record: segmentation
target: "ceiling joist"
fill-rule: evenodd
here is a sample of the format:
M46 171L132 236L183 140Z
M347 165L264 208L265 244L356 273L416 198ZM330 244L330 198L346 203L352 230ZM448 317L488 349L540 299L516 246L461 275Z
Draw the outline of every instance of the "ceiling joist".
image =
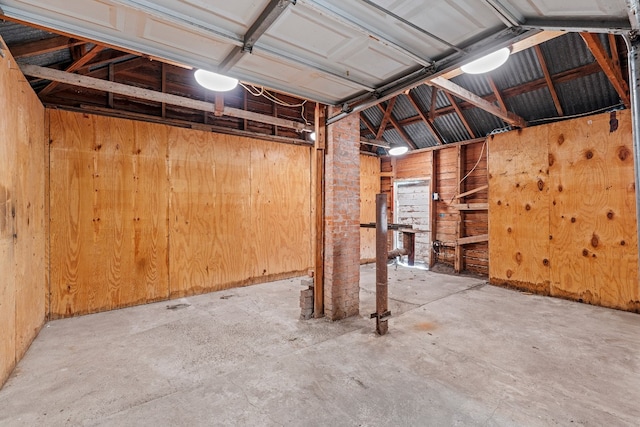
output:
M20 66L23 73L28 76L38 77L56 82L82 87L155 102L181 106L187 108L215 113L217 107L212 103L193 99L113 82L33 65L25 64ZM303 123L224 106L223 111L224 116L239 118L297 130L312 132L312 128Z

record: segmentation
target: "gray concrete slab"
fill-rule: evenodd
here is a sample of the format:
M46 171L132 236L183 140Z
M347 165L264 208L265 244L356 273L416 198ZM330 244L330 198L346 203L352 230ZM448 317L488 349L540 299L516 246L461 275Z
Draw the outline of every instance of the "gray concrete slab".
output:
M299 320L299 278L48 323L0 393L0 425L14 426L111 425L159 426L170 425L286 425L388 426L408 425L564 426L640 425L640 316L632 314L492 287L477 278L445 275L406 268L390 269L390 333L384 337L376 337L374 321L367 317L374 309L375 270L372 265L361 267L361 315L344 321ZM181 308L167 309L174 304L186 304Z

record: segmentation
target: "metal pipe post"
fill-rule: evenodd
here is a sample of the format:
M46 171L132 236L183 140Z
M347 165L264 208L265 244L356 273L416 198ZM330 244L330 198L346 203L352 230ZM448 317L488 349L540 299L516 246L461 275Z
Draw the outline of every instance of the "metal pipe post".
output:
M387 320L390 315L388 308L388 279L387 262L388 252L387 233L388 229L387 210L387 194L377 194L376 197L376 290L376 312L370 316L376 318L376 332L380 335L385 335L388 330Z
M636 33L629 37L625 37L628 49L629 75L629 83L631 98L632 132L633 136L634 169L635 173L636 211L637 225L637 239L639 254L640 252L640 73L640 39ZM640 278L640 257L638 267Z

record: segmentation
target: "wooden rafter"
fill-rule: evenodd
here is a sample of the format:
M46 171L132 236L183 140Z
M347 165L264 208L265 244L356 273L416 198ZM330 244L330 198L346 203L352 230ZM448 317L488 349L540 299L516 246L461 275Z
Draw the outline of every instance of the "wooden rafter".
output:
M479 108L502 119L507 123L521 128L526 126L527 124L525 120L519 116L509 111L503 111L494 104L488 102L481 97L462 87L450 81L440 77L438 77L431 80L429 84L436 86L449 93L469 102Z
M417 146L409 136L402 126L399 123L391 114L389 120L393 126L409 146L412 149L417 149ZM385 108L381 105L377 103L377 107L383 112L385 112Z
M88 63L99 53L105 48L100 45L96 45L84 55L80 58L72 63L65 71L69 73L73 72L81 68ZM40 91L38 95L42 98L48 94L60 84L60 82L53 81Z
M67 48L71 48L78 45L86 43L86 42L73 39L63 36L58 36L47 39L22 43L10 46L9 48L12 54L15 59L39 55L47 53L53 52Z
M359 115L360 118L365 125L368 130L375 139L377 132L377 131L371 122L361 111ZM369 144L367 147L370 152L372 152L377 148L373 145ZM384 142L384 139L378 139L383 142ZM388 146L386 142L384 143Z
M586 76L601 72L600 66L595 62L564 71L553 75L552 79L555 84L567 82L577 78ZM518 86L516 86L502 90L503 97L508 98L537 90L543 89L547 87L545 78L541 78ZM434 116L437 117L455 112L454 106L445 106L435 110ZM417 115L398 121L403 126L421 121L420 117ZM474 107L471 103L465 101L458 103L462 111ZM492 93L481 97L488 102L496 102L495 95Z
M617 73L620 78L624 78L623 77L622 71L620 63L620 55L619 53L615 34L608 34L608 38L610 49L612 62Z
M625 81L617 70L612 60L608 55L597 34L589 33L580 33L587 46L618 94L620 98L626 107L629 108L630 104L629 89L627 82Z
M466 119L462 112L460 107L455 99L449 92L445 91L444 93L454 109L455 112L459 117L471 138L475 138L476 137L475 133Z
M534 48L547 85L549 91L551 95L557 112L559 116L563 116L564 114L558 95L556 90L545 59L542 50L538 44Z
M506 113L508 111L502 95L495 82L491 76L487 74L487 79L492 91L496 97L496 99L501 110Z
M377 133L377 132L370 120L368 120L366 116L361 112L359 114L360 118L367 128L371 134L375 137L375 136Z
M386 128L386 126L390 119L392 115L392 111L394 107L397 97L392 97L389 101L386 107L386 110L383 109L384 114L378 130L376 133L376 139L381 139L384 132Z
M420 109L419 105L410 90L406 94L409 101L413 107L418 113L422 120L427 126L430 131L436 140L439 144L443 144L444 142L442 138L436 128L431 118L426 116L422 110Z

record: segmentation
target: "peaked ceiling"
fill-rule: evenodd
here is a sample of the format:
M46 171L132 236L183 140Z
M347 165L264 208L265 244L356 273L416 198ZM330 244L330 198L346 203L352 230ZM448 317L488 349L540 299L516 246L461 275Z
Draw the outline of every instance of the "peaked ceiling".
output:
M342 106L345 112L358 111L451 70L498 47L507 46L549 29L618 33L631 30L626 0L432 0L246 0L220 1L190 0L0 0L1 12L7 17L87 39L120 49L181 65L219 71L247 82L323 103Z

